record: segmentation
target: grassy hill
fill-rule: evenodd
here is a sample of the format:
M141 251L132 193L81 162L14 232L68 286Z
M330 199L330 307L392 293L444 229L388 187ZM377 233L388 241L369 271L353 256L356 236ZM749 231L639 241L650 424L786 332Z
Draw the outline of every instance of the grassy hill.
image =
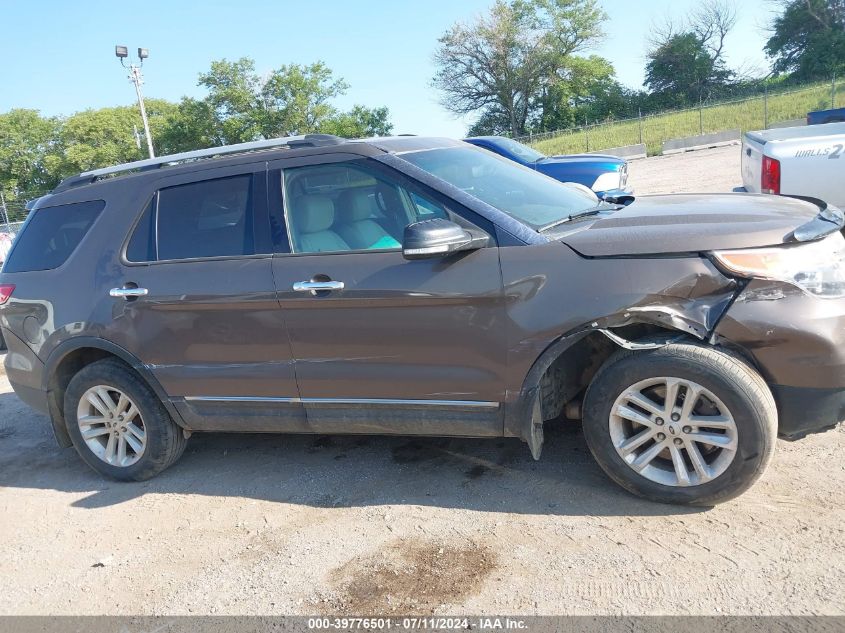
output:
M704 134L739 128L743 131L765 128L764 115L764 97L755 98L703 107L701 111L694 109L647 116L640 121L636 119L609 123L563 132L550 138L534 140L529 143L539 151L549 155L578 153L635 144L642 142L646 144L649 156L662 152L662 143L666 140L698 135L703 128ZM831 84L827 82L786 93L768 95L768 119L770 127L774 123L806 117L807 112L831 107ZM845 102L845 86L838 85L836 104L841 107Z

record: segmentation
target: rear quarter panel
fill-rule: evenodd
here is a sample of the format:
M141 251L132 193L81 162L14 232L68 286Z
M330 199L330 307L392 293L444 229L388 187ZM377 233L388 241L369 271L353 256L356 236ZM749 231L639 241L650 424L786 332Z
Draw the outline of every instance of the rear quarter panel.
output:
M23 341L45 362L55 348L67 339L82 336L103 337L103 326L113 320L112 308L115 302L108 297L109 289L120 285L120 270L117 260L123 240L136 215L147 201L140 198L139 179L127 178L121 182L115 181L95 187L82 186L61 194L61 198L50 204L67 204L101 199L106 200L106 205L88 232L64 264L53 270L1 274L0 282L16 284L14 295L4 307L2 318L5 326ZM116 196L109 190L117 186L123 187L124 195Z

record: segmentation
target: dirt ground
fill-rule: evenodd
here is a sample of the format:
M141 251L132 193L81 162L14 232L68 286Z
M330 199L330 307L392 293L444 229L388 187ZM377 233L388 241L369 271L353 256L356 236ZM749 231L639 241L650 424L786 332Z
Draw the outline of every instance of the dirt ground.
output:
M31 411L14 395L0 369L0 614L515 614L845 614L845 430L843 426L795 443L779 442L777 458L763 479L741 498L710 510L685 509L639 501L610 482L593 462L577 427L549 428L542 461L536 463L518 440L454 440L365 437L194 435L182 460L158 477L145 483L121 484L102 479L81 462L72 449L58 450L45 417ZM738 184L738 147L633 163L631 180L638 192L689 189L686 178L707 176L697 187L726 191Z

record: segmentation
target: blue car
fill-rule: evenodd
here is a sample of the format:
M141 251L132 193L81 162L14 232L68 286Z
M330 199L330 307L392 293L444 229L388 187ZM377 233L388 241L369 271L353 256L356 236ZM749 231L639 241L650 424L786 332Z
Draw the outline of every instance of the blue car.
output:
M838 122L845 122L845 108L840 108L834 109L810 112L807 116L807 125L811 125L824 124Z
M527 146L508 138L499 136L481 136L463 139L464 141L488 150L563 182L573 182L581 184L591 189L600 197L611 194L615 195L632 193L627 187L628 168L627 161L616 156L597 154L580 154L549 157Z

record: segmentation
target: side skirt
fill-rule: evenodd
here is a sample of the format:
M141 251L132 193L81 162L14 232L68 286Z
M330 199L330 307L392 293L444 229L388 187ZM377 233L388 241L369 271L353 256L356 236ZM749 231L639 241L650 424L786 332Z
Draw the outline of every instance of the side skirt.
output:
M175 397L172 401L191 431L290 433L411 435L482 437L498 437L503 435L503 408L497 402L420 400L283 398L219 397Z

